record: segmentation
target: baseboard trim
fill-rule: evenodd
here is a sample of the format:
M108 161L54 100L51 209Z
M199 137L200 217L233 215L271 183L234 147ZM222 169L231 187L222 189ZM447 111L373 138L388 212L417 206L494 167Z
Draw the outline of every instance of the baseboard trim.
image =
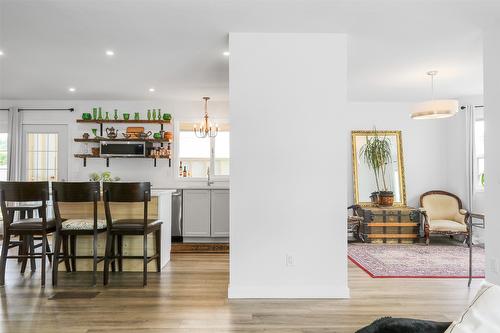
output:
M309 298L314 299L341 299L350 298L350 291L348 287L341 287L334 285L308 286L253 286L229 285L228 290L228 299L252 299L259 298L263 299L270 298L278 298L291 299L289 298L305 299Z

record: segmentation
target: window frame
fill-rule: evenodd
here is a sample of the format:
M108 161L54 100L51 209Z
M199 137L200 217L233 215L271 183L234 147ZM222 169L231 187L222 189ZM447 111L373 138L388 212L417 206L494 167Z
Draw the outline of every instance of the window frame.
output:
M180 129L182 123L199 123L200 119L183 119L181 120L176 120L174 123L174 158L175 172L175 178L177 181L188 182L193 182L206 181L208 177L179 177L178 173L178 169L181 158L179 154L180 146ZM215 138L210 138L210 166L211 180L215 182L226 182L230 180L230 175L216 175L213 173L215 169ZM221 124L229 124L229 119L218 118L210 120L214 123Z
M475 110L474 114L473 125L473 144L474 148L473 165L473 182L474 192L479 193L484 192L484 186L480 184L479 177L479 159L483 159L484 162L484 147L482 154L478 154L476 150L476 123L479 121L483 121L484 127L485 123L484 113L482 111ZM484 138L483 141L484 143Z

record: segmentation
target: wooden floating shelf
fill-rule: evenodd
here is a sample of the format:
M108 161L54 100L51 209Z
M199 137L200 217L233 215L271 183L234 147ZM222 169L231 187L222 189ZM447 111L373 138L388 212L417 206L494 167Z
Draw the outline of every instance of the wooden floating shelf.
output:
M99 124L110 123L131 123L158 124L170 124L172 120L135 120L131 119L127 120L93 120L95 119L89 120L77 119L77 123L95 123Z
M172 143L172 140L160 139L149 138L145 139L134 139L118 138L114 139L104 138L97 138L87 139L79 138L75 138L74 140L75 142L94 143L98 143L102 141L107 141L128 142L142 142L163 143Z

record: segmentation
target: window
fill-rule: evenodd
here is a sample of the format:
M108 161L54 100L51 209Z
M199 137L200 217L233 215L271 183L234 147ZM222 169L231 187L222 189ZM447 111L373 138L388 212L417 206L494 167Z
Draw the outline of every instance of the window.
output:
M28 143L27 166L27 180L32 181L53 181L58 179L58 165L57 161L58 155L58 133L28 133L27 139Z
M211 176L229 176L229 126L225 125L219 127L218 135L214 138L197 138L193 131L193 123L181 123L179 127L178 143L179 141L178 157L179 165L178 176L184 178L207 178L207 169L210 168Z
M485 124L484 120L483 113L476 110L476 114L474 122L474 184L476 191L483 191L484 189L485 176L484 173L484 124Z
M5 181L7 180L8 160L7 161L8 155L7 151L8 143L8 134L6 133L0 133L0 181Z

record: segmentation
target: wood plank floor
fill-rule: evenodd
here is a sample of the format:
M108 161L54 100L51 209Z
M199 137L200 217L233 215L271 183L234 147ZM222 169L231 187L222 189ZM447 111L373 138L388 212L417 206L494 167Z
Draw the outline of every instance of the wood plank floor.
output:
M148 288L141 288L141 273L114 273L108 288L90 286L90 274L85 272L70 273L60 272L60 287L54 290L49 286L44 289L39 288L39 274L19 276L17 262L9 260L6 287L0 288L1 312L0 332L63 332L67 333L100 332L184 332L288 332L351 332L379 317L388 315L447 321L451 321L464 309L475 293L481 281L475 280L472 288L468 290L465 279L373 279L349 262L349 281L352 298L342 300L227 300L228 268L228 254L173 254L171 262L162 274L151 273Z

